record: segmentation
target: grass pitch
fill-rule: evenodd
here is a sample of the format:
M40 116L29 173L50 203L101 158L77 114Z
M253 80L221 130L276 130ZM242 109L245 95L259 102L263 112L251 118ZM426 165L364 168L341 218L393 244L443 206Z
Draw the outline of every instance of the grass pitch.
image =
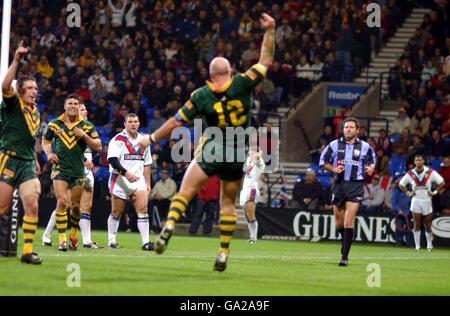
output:
M418 252L408 248L398 248L388 245L362 244L354 243L350 255L349 267L337 267L340 244L324 242L262 241L250 246L244 239L233 239L227 269L224 273L213 272L213 266L219 242L217 238L174 236L167 251L162 255L141 251L139 234L119 232L118 239L122 249L91 250L79 248L76 252L59 253L54 245L52 248L36 245L35 249L44 261L41 267L21 264L17 258L0 258L0 295L131 295L170 296L174 295L203 296L246 296L265 295L274 296L297 295L450 295L449 269L450 265L450 249L436 249L430 253L425 250ZM367 271L370 263L378 264L380 268L380 287L368 287L367 280L372 278L374 270ZM73 280L73 270L67 270L71 262L80 265L80 287L69 287L67 281ZM106 232L93 232L93 239L105 246ZM36 239L40 241L42 230ZM57 241L56 232L52 238Z

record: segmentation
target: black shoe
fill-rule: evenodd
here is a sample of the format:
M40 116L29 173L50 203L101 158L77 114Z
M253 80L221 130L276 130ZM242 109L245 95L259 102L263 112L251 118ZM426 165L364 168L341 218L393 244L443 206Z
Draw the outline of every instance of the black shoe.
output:
M152 242L147 242L149 243L145 243L142 247L142 250L149 251L153 251L155 250L154 245Z
M341 259L338 265L339 266L343 266L341 267L348 266L348 259Z
M165 224L155 244L155 251L157 254L161 254L164 252L168 245L168 243L174 231L174 225L169 225Z
M28 254L22 255L21 260L22 263L37 265L41 264L42 262L42 261L38 255L39 254L33 253Z
M226 269L227 265L227 254L226 254L222 252L221 253L220 252L216 258L216 260L213 269L215 271L223 272Z
M102 247L95 242L92 242L88 244L83 244L83 248L90 249L103 249L103 247Z
M120 248L118 243L111 243L107 246L111 249L118 249Z

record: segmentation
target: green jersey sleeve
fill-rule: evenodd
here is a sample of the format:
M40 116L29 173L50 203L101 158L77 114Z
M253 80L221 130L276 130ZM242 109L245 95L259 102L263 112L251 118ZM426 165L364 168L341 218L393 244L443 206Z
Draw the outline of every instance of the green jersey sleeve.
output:
M244 73L238 76L240 82L245 89L245 90L250 91L254 89L257 85L263 81L266 75L266 70L258 64L255 64L249 69Z
M48 128L46 132L43 136L44 139L48 141L52 141L55 136L56 131L60 128L59 127L53 120L48 124Z
M10 93L8 93L2 92L3 100L4 104L3 108L7 111L8 111L18 104L19 100L17 95L12 89Z
M176 119L187 123L189 122L196 117L199 113L200 112L196 103L197 90L195 90L191 95L188 101L180 108L175 116Z

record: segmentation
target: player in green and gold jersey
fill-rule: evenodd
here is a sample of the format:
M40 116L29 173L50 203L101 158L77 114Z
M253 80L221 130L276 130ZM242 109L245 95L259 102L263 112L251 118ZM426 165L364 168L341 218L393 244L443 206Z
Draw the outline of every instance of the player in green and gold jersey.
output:
M83 186L85 174L84 169L84 152L87 146L96 151L101 151L101 142L93 124L82 117L79 113L79 97L75 94L70 94L66 99L64 105L65 112L59 117L53 120L49 123L49 127L42 140L42 147L47 156L48 160L53 163L52 176L54 189L57 201L56 212L56 223L58 231L59 241L58 249L61 251L67 251L68 247L66 233L68 219L66 210L67 204L67 190L71 190L70 217L71 222L70 245L70 249L76 250L78 245L77 233L79 220L81 215L80 208L80 202ZM55 144L55 153L52 152L52 140Z
M174 129L192 120L197 116L201 116L208 127L215 127L221 130L223 136L209 139L203 142L201 147L197 150L194 159L189 166L184 176L179 192L172 200L167 220L155 245L155 251L160 254L165 250L174 230L176 223L190 201L197 193L210 176L217 175L221 179L220 218L220 228L221 232L219 253L215 261L214 270L219 271L225 271L229 250L229 246L236 224L235 199L241 187L243 175L243 167L245 160L245 141L229 142L235 135L229 131L238 128L245 129L250 123L251 94L254 87L262 81L268 68L272 64L275 48L275 20L267 14L262 14L261 25L265 31L259 62L243 74L232 76L230 64L225 58L219 57L215 58L211 61L209 70L211 81L207 81L206 85L196 90L174 118L169 119L161 128L142 141L142 145L148 146L152 143L169 136ZM212 151L205 150L213 147L217 149Z
M3 103L1 108L3 125L3 130L0 145L0 217L9 209L15 188L18 188L25 214L23 220L24 243L22 253L21 261L30 264L38 264L42 262L38 255L33 252L33 243L38 221L38 201L40 193L40 183L37 177L39 166L35 160L35 138L40 125L40 115L36 105L37 87L35 79L29 76L21 77L17 80L17 94L11 84L16 75L18 66L22 58L28 51L21 42L15 53L14 59L7 72L2 84Z

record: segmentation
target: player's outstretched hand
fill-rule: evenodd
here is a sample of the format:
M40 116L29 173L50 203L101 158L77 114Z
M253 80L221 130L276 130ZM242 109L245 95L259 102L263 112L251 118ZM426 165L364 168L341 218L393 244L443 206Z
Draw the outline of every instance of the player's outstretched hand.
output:
M275 19L271 17L271 16L265 13L261 14L260 23L263 29L267 31L274 30L275 28Z

